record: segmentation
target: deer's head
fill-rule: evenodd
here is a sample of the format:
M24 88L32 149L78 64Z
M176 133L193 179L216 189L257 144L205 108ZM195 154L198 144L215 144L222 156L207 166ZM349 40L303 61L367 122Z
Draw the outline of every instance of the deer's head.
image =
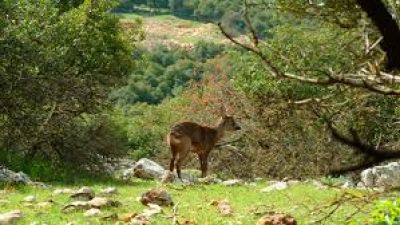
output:
M220 118L219 125L223 127L224 130L229 131L236 131L241 129L240 125L236 122L233 116L230 116L225 114Z

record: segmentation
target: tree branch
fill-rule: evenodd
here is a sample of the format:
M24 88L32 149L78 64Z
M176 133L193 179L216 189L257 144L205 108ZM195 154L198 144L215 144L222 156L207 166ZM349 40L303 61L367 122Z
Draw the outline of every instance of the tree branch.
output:
M381 72L382 71L374 71L379 74L374 74L368 71L367 70L368 74L366 74L365 69L361 69L357 74L337 74L331 70L330 73L326 73L328 77L322 78L318 78L308 77L303 73L299 75L281 71L257 46L253 47L240 42L232 37L231 35L226 32L221 23L218 23L219 28L223 35L229 40L233 43L246 50L258 56L267 67L267 69L271 72L273 77L280 78L290 79L295 80L306 83L319 85L323 85L344 84L349 86L356 87L364 88L376 93L387 95L400 95L400 89L394 89L385 85L396 83L400 83L400 76L396 76ZM289 63L291 63L290 60L285 60Z
M331 121L328 121L328 127L331 131L333 138L346 145L351 147L358 152L364 155L364 161L358 164L343 168L336 169L329 172L334 175L338 175L350 172L367 168L388 160L400 158L400 151L389 150L383 147L376 146L370 145L362 141L356 130L353 128L348 129L352 137L351 138L339 132L339 130L333 126Z

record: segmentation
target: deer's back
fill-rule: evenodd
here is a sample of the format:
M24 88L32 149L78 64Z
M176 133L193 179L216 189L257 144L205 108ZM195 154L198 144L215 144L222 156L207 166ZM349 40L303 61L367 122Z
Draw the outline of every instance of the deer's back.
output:
M172 129L171 128L170 134L177 138L185 136L189 137L191 140L193 145L197 145L204 146L204 147L211 146L210 147L214 145L216 140L217 132L215 129L192 122L184 122L176 124Z

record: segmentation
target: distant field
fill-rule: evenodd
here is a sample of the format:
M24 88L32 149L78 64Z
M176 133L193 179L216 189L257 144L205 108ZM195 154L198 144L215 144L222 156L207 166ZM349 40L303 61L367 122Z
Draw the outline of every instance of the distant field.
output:
M333 189L321 190L311 185L299 184L285 190L266 193L259 191L267 186L267 182L259 182L254 186L243 186L228 187L220 185L196 185L190 186L172 185L163 187L172 195L173 200L177 205L177 214L180 221L188 220L200 225L214 225L235 224L249 225L254 224L261 215L271 211L288 213L294 216L298 221L300 225L308 225L321 216L317 214L312 214L312 209L319 208L330 203L341 191ZM0 193L0 213L20 209L25 217L17 224L65 224L70 221L76 224L124 224L113 221L105 221L99 218L115 213L120 214L127 213L142 212L145 207L136 200L143 192L155 187L161 187L158 183L151 181L135 180L130 183L116 183L86 184L94 189L97 194L100 189L110 186L118 187L119 193L110 198L122 202L121 207L103 209L100 217L87 218L83 216L83 210L63 214L60 209L71 201L67 194L51 195L56 188L80 188L76 186L69 186L55 185L49 189L29 187L21 187L17 188L9 187ZM345 224L345 218L353 212L354 208L349 207L336 211L324 224ZM213 200L222 200L227 199L232 207L234 212L232 216L223 216L217 212L216 207L210 204ZM172 207L167 207L162 214L153 217L151 221L153 225L172 225ZM35 195L37 200L31 204L21 202L28 195ZM46 208L37 203L51 200L55 202Z
M146 40L142 43L146 46L151 48L160 45L165 45L171 47L180 47L189 48L197 42L202 40L205 41L221 43L230 43L220 32L218 27L214 24L210 23L204 23L196 21L183 19L170 15L141 16L141 15L129 13L131 14L120 14L123 21L128 22L131 20L142 19L144 23L144 27L146 34Z

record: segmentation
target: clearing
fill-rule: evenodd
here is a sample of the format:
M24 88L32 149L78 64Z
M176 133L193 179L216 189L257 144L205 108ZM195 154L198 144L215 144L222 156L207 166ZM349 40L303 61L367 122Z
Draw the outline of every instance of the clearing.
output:
M210 23L206 23L190 20L182 19L172 15L141 16L141 15L131 13L127 14L120 14L122 23L128 23L139 19L143 21L143 23L146 39L140 43L150 49L152 49L157 46L163 45L172 48L192 48L195 43L202 41L226 44L230 44L230 41L225 38L221 33L217 25ZM246 40L246 36L237 37L242 41Z

